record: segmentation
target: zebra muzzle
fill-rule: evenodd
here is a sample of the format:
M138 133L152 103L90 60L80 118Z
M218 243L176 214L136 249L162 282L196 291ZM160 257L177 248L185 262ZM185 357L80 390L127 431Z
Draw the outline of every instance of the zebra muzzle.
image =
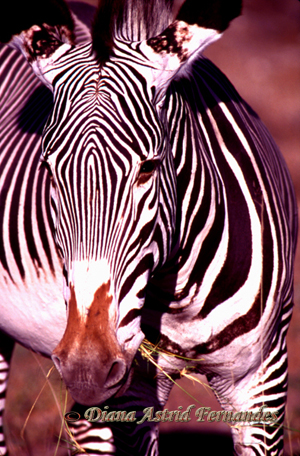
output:
M85 405L93 405L101 403L117 393L126 381L131 362L124 354L117 340L115 332L109 319L109 314L108 310L112 299L107 294L109 284L104 284L97 291L88 313L84 319L78 310L74 289L71 286L71 296L69 302L69 312L67 326L63 338L53 352L52 359L56 367L60 373L72 397L78 402Z
M62 360L59 356L53 354L52 358L54 363L61 375L71 395L75 401L84 405L91 405L100 404L116 394L123 386L127 378L127 369L125 360L119 357L112 360L101 361L99 358L90 362L87 357L83 360L75 354L71 354L66 361Z

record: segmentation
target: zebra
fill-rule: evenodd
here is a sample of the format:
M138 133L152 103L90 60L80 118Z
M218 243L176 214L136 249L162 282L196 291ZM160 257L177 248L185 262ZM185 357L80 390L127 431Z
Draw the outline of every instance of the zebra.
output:
M191 359L198 372L206 375L224 410L256 412L264 407L277 418L275 427L259 421L251 426L232 426L232 433L236 455L282 455L283 439L282 427L287 385L286 334L292 311L293 287L293 261L297 228L295 199L289 173L281 155L265 127L220 71L201 55L202 50L221 35L241 9L241 1L185 2L174 19L171 1L103 0L98 7L91 41L84 26L72 18L64 3L48 1L41 11L36 3L32 21L28 22L33 10L27 6L20 16L25 22L4 27L12 21L5 17L0 39L21 51L42 83L54 93L52 113L41 108L48 92L41 90L27 114L33 115L35 101L40 109L32 131L27 116L20 116L18 101L36 93L37 81L16 51L3 47L7 73L3 85L5 107L1 180L1 268L2 390L3 398L13 339L52 358L74 400L87 408L104 403L112 409L137 411L140 423L112 423L114 442L93 450L93 454L158 455L158 421L141 418L147 409L163 409L175 379L186 365L184 358ZM150 366L136 353L145 336L164 350L158 355L156 368ZM82 44L74 46L75 32L83 34ZM45 123L42 138L42 162L39 161L40 133Z

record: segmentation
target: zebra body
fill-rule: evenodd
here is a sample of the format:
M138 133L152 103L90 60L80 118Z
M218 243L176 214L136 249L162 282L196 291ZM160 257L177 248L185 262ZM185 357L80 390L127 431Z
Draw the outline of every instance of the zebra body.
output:
M283 422L287 380L286 333L292 310L292 273L296 234L294 195L288 172L279 151L258 118L240 98L226 78L209 61L193 54L216 37L215 29L188 25L184 9L177 21L159 36L146 40L126 36L126 27L115 37L112 55L104 62L96 58L90 42L74 47L67 41L44 58L32 57L31 40L39 29L14 39L14 45L21 49L42 81L54 91L54 106L43 133L43 155L53 174L52 179L39 162L39 134L26 132L26 123L20 127L19 109L13 100L7 99L7 132L1 185L5 199L1 230L3 240L1 285L3 293L1 328L9 335L30 348L52 357L75 400L91 406L103 402L126 409L142 410L150 405L162 409L173 383L159 371L147 376L145 362L131 365L144 335L154 342L158 339L164 349L179 356L175 360L159 354L157 364L175 379L186 365L181 356L202 360L194 363L198 372L206 374L223 407L233 406L237 410L255 410L265 403ZM232 431L234 441L241 454L282 454L282 429L246 426ZM157 454L157 429L155 423L145 422L142 426L114 427L115 443L126 442L126 431L133 439L122 451L126 454ZM24 65L14 52L3 49L6 61ZM34 94L38 83L28 83L28 94ZM99 454L109 454L114 450L110 445ZM22 148L22 135L30 141ZM61 27L60 36L69 34ZM23 305L30 302L30 313ZM65 300L68 304L68 319L65 310ZM18 147L12 147L15 135ZM46 122L42 115L37 121Z

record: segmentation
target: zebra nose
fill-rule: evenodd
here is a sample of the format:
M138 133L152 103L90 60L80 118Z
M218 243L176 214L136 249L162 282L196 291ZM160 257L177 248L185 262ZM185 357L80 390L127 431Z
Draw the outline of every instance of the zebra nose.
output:
M77 402L89 404L98 400L102 402L103 396L108 397L116 393L122 386L125 381L126 383L127 364L121 353L117 356L105 361L100 356L94 357L92 362L88 362L87 357L83 358L77 352L75 356L68 356L65 358L64 353L53 353L52 360L73 397Z
M126 373L126 364L125 360L121 358L118 358L110 363L105 363L98 360L98 366L94 366L90 368L87 366L85 366L85 362L78 363L79 359L72 365L76 365L77 369L79 363L80 371L84 371L86 368L86 377L84 374L83 377L89 378L92 371L98 371L97 377L100 384L107 388L115 387L124 377ZM56 368L62 377L64 378L68 372L73 370L71 366L66 363L61 359L59 355L53 353L52 360Z
M67 326L62 339L52 353L52 359L72 396L77 402L87 405L91 403L102 402L116 393L126 381L127 366L130 370L129 361L118 341L115 330L112 328L113 324L110 320L109 310L113 298L108 293L109 283L104 284L95 292L93 302L89 307L87 315L82 316L78 310L77 299L74 288L70 286L69 312Z

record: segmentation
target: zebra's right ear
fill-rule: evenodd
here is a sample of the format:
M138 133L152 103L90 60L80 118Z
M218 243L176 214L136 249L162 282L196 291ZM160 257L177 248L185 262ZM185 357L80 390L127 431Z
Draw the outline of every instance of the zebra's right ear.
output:
M74 26L71 14L67 6L63 0L29 0L25 2L22 0L17 0L14 2L6 2L1 15L0 26L0 42L7 43L9 46L21 51L24 56L33 69L36 74L43 83L52 90L52 82L56 73L54 63L59 57L69 50L73 44L74 40L73 30Z
M145 66L152 69L152 81L148 71L148 78L155 89L156 94L154 102L158 103L162 100L170 82L182 69L188 70L194 57L200 53L211 43L218 39L227 28L232 20L241 13L242 4L242 0L186 0L180 10L175 21L166 28L162 33L157 36L144 41L140 45L140 50L146 59Z
M34 72L44 85L45 85L53 92L53 88L52 84L55 77L60 71L54 63L72 47L72 42L70 38L69 30L64 28L52 27L45 24L41 26L35 25L18 35L13 36L12 40L7 44L10 46L22 52L27 61L31 65Z

